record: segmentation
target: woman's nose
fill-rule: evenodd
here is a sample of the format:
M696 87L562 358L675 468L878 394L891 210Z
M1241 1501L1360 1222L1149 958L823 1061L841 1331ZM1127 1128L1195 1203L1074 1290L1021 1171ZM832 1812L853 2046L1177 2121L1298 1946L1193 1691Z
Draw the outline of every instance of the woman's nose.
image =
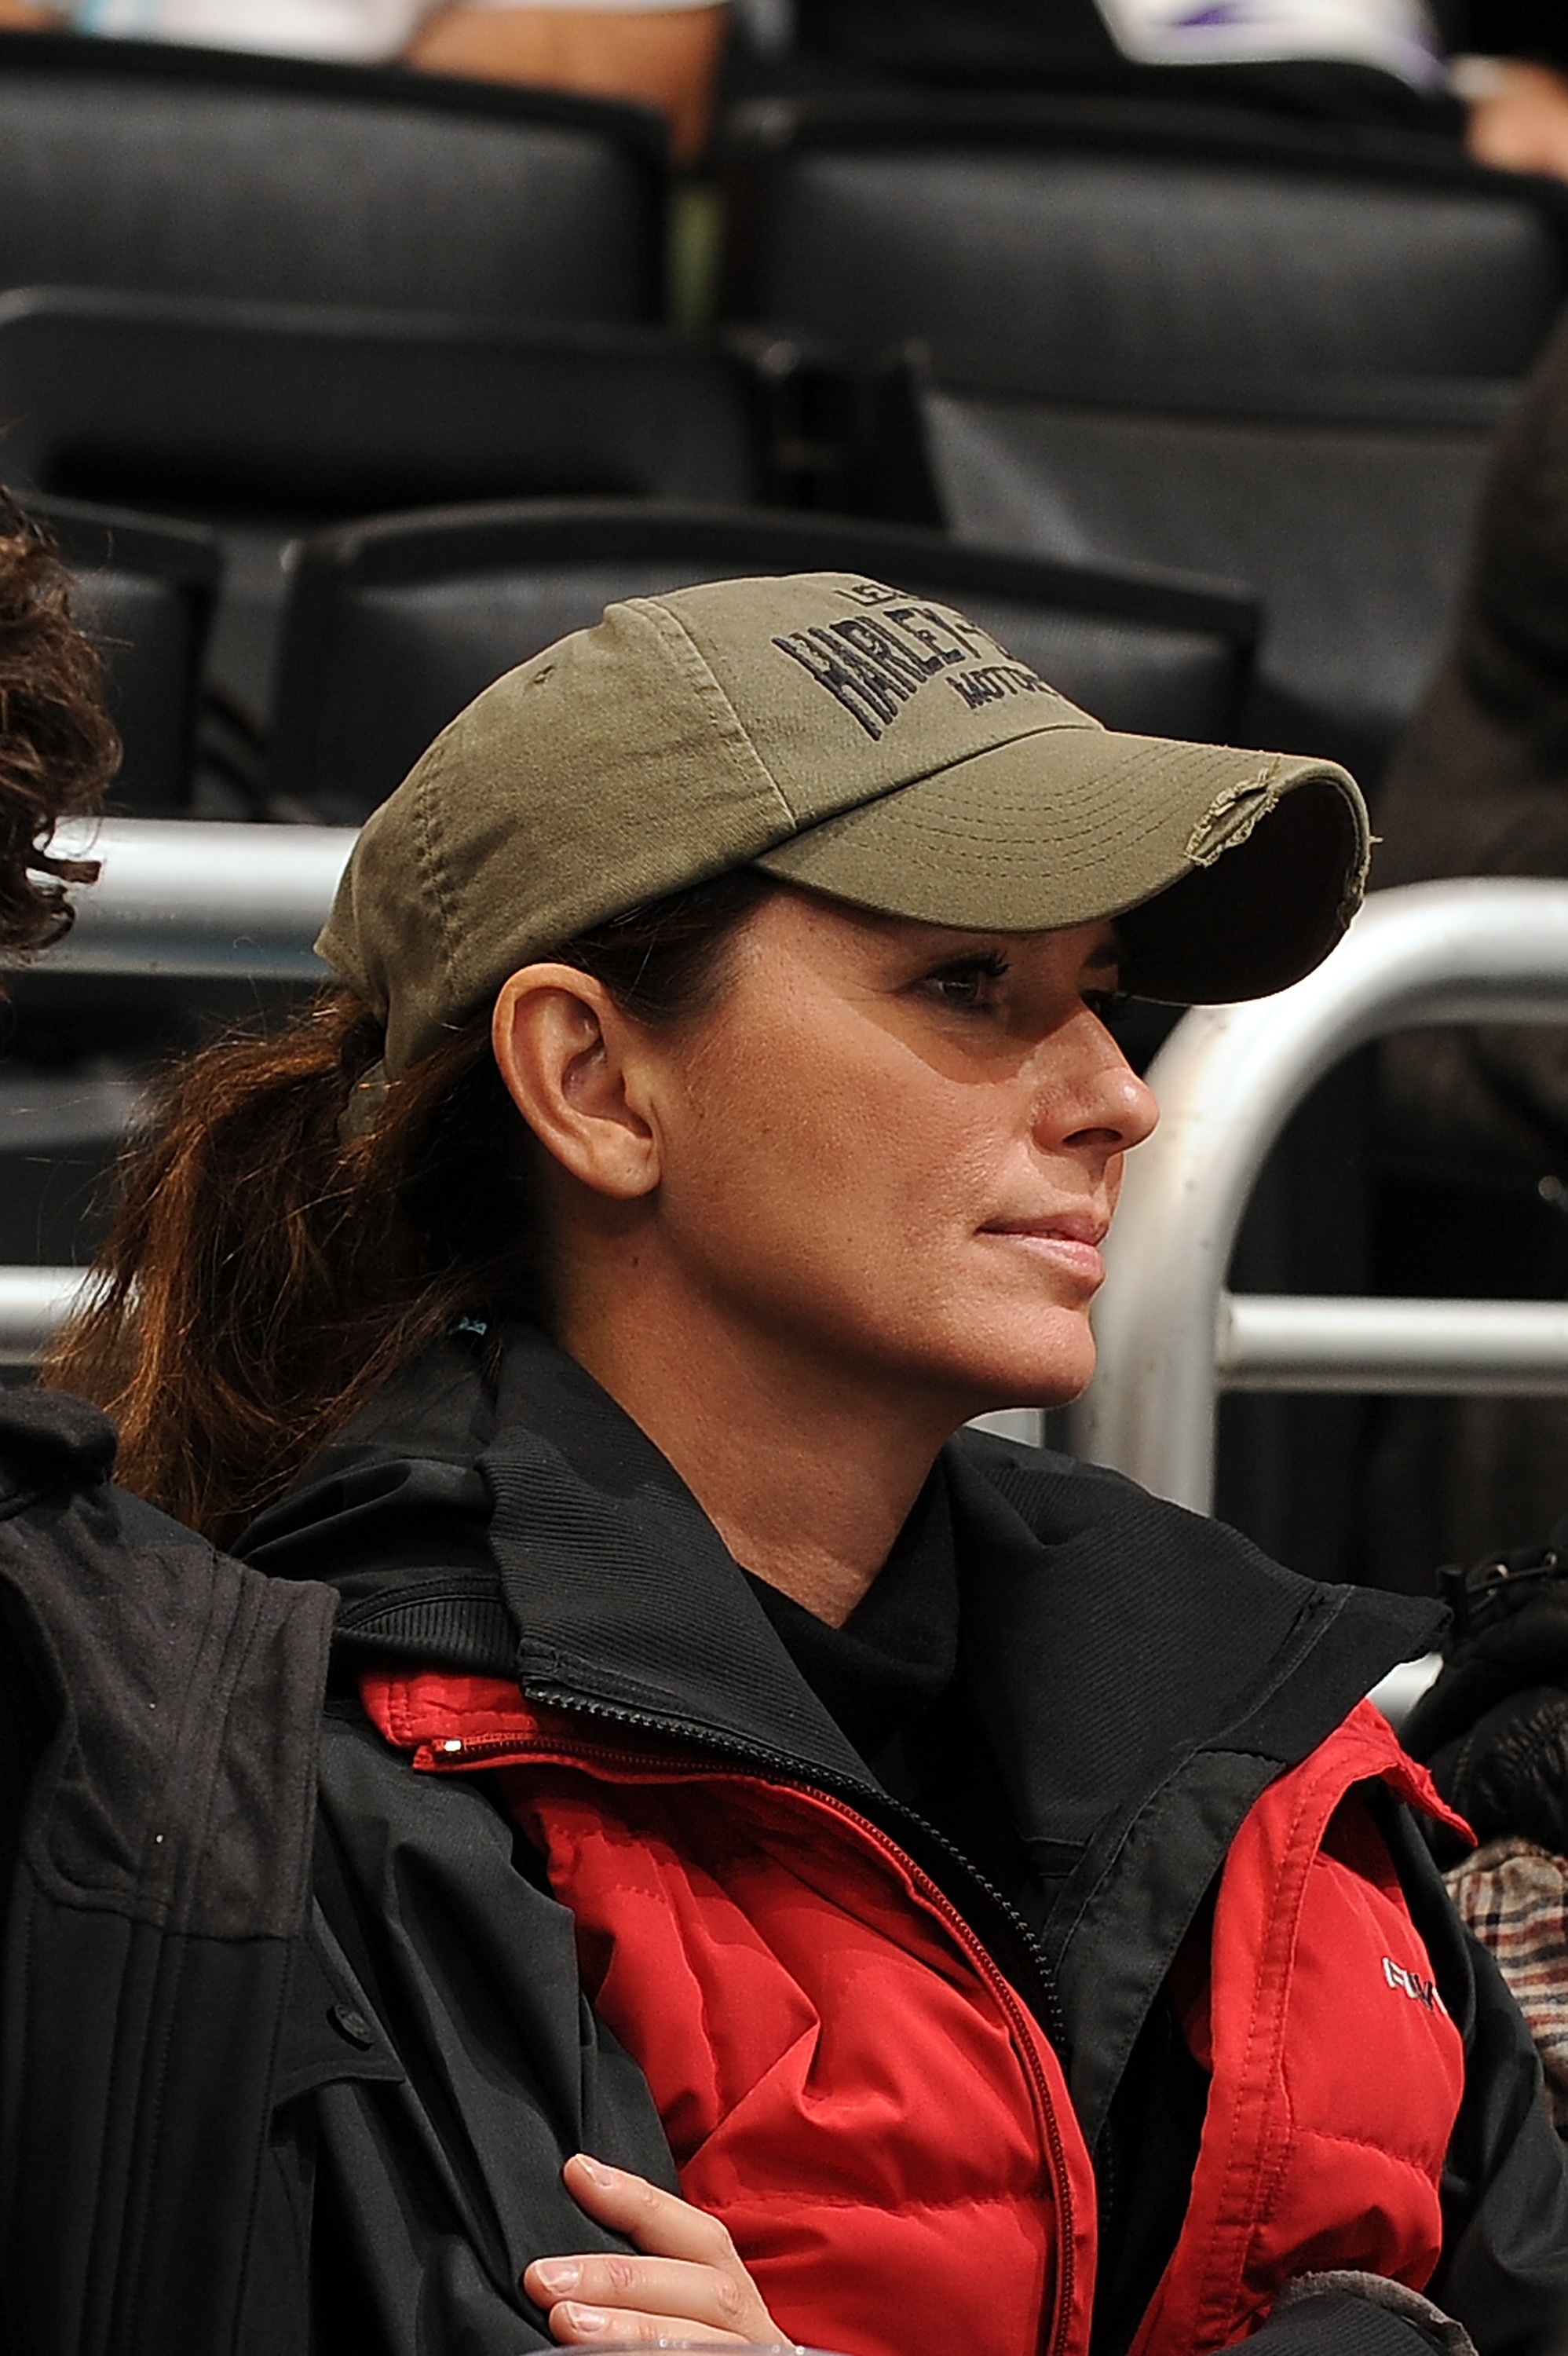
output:
M1051 1131L1051 1142L1080 1146L1093 1144L1108 1152L1125 1152L1150 1136L1158 1119L1158 1106L1151 1089L1127 1061L1115 1040L1098 1021L1092 1018L1093 1035L1086 1039L1083 1064L1068 1087L1042 1107L1043 1125Z
M1153 1131L1159 1119L1159 1107L1152 1090L1118 1051L1115 1070L1108 1077L1114 1103L1114 1124L1118 1130L1120 1150L1126 1151L1146 1140Z

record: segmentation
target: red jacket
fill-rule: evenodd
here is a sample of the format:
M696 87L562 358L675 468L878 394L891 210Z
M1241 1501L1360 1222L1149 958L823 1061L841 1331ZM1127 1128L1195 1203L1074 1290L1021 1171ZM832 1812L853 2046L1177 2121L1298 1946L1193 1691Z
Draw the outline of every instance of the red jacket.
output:
M603 1739L592 1719L526 1703L516 1685L485 1676L378 1672L362 1687L371 1720L425 1772L497 1771L497 1786L575 1920L585 1995L646 2074L688 2199L724 2220L778 2323L795 2340L862 2356L947 2356L957 2315L970 2356L1079 2356L1087 2350L1095 2265L1094 2176L1056 2054L1030 2012L946 1898L887 1835L846 1803L660 1742ZM1292 2276L1326 2268L1363 2268L1422 2288L1442 2245L1438 2185L1463 2087L1463 2053L1361 1787L1375 1782L1435 1815L1447 1813L1377 1713L1362 1704L1335 1734L1264 1791L1233 1839L1219 1886L1207 1957L1189 1940L1177 1974L1189 2039L1212 2080L1186 2226L1136 2340L1136 2356L1186 2356L1246 2337Z

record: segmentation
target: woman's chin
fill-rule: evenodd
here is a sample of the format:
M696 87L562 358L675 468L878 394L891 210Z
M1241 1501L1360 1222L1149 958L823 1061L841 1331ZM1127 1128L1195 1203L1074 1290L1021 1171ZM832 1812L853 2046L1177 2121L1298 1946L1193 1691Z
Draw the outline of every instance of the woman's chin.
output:
M974 1389L984 1397L981 1404L969 1409L970 1414L992 1413L1009 1408L1055 1408L1070 1405L1087 1388L1095 1369L1095 1348L1086 1318L1058 1312L1056 1320L1070 1330L1051 1337L1051 1347L1042 1349L1038 1333L1029 1343L996 1354Z

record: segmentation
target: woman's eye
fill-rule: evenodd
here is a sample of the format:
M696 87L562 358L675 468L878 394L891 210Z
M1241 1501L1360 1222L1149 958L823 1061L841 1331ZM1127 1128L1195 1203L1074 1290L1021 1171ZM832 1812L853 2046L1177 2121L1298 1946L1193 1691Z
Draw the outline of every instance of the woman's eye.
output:
M1006 958L994 954L944 966L924 978L923 988L944 1004L958 1008L979 1007L988 1002L993 986L1004 978L1008 969Z

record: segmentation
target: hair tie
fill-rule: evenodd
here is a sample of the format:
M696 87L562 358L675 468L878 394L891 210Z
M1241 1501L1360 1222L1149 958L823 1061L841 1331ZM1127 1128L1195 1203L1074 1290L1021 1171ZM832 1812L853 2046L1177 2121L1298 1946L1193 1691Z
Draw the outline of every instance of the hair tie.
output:
M384 1061L378 1059L364 1074L352 1091L339 1118L338 1133L340 1144L347 1146L368 1136L379 1120L388 1094L389 1081Z

